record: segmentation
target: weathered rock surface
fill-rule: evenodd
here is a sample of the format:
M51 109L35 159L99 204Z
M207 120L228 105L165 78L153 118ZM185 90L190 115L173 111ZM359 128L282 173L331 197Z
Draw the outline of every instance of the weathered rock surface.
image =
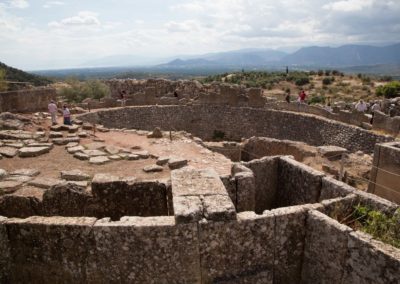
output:
M34 157L42 155L50 152L51 147L26 147L19 149L19 156L22 157Z
M89 160L90 157L86 154L80 152L76 152L74 155L74 157L80 160Z
M77 146L75 147L71 147L67 148L67 152L71 154L73 154L77 152L81 152L85 150L86 149L82 146Z
M320 146L319 148L318 146L318 151L322 156L327 158L330 160L337 160L341 159L341 154L347 153L348 152L347 149L341 147L335 146Z
M143 168L143 171L146 172L159 172L163 171L163 167L162 166L154 165L149 165L151 166L147 166Z
M47 189L51 187L62 183L63 181L59 179L50 178L38 177L28 183L29 185L41 188Z
M96 165L101 165L106 163L110 161L108 158L109 157L103 156L93 156L95 157L90 157L89 162L90 163Z
M36 176L40 174L40 171L36 169L19 169L10 173L10 175L17 175L28 176L32 177Z
M1 155L6 157L11 158L17 155L18 151L18 149L11 147L0 147L0 153Z
M183 167L187 165L188 163L188 161L187 160L182 158L177 158L173 157L169 159L168 164L169 168L173 170L174 169L178 169Z
M156 162L157 165L162 166L167 164L170 159L170 157L159 157Z
M161 129L158 127L156 127L151 133L146 136L149 138L162 138L163 136Z
M79 170L73 170L69 171L61 171L60 174L62 179L69 181L85 181L90 179L90 176L87 174Z
M108 155L104 152L99 150L83 150L82 153L88 155L90 157L104 156Z
M6 194L12 193L16 191L19 187L21 187L23 183L22 182L14 181L1 181L0 184L0 196Z

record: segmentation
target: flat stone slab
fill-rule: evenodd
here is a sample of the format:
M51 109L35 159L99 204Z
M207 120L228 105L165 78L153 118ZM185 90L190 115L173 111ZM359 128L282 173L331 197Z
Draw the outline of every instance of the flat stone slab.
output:
M66 147L67 148L79 146L79 143L75 142L71 142L67 144Z
M140 159L146 159L150 157L148 156L150 156L148 151L134 151L136 152L132 152L131 154L139 156Z
M69 171L61 171L60 174L61 178L68 181L85 181L90 179L90 175L87 174L79 170L73 170Z
M184 223L188 223L197 222L201 220L203 216L202 210L203 212L202 202L199 196L177 196L179 197L174 197L173 201L173 205L175 218L176 223L180 224Z
M18 175L16 176L10 176L5 179L5 181L15 181L25 183L33 179L33 177L27 176L21 176L23 175L19 176Z
M29 176L33 177L39 175L40 173L40 171L36 169L19 169L10 173L10 175L16 175Z
M20 149L19 150L19 157L34 157L42 155L50 152L51 147L25 147Z
M0 153L1 155L6 157L11 158L17 155L18 151L18 149L11 147L0 147Z
M130 160L139 160L140 158L141 157L135 154L126 154L126 156L122 154L120 154L121 157L125 156L125 159Z
M89 184L89 182L87 181L67 181L66 184L72 184L77 186L84 190L85 189L86 189Z
M236 210L229 196L223 195L213 195L211 196L204 196L202 202L203 200L203 207L204 207L203 211L204 217L208 220L218 221L235 220L236 218Z
M52 149L53 147L53 143L31 143L26 146L28 147L48 147Z
M82 146L74 146L76 147L71 147L67 148L67 152L71 154L73 154L77 152L81 152L85 150L86 149Z
M53 186L63 183L63 180L51 178L43 178L39 177L27 183L29 184L28 185L34 186L40 188L47 189Z
M57 145L66 145L71 142L78 142L78 143L80 142L80 138L78 137L68 137L70 138L66 137L68 138L58 138L52 139L52 142Z
M148 173L153 172L159 172L163 171L163 167L158 165L149 165L151 166L147 166L143 168L143 171Z
M114 161L121 160L122 160L122 157L119 155L112 155L108 157L110 160L116 160Z
M83 123L82 125L82 129L87 130L93 130L93 124L87 123Z
M77 133L78 137L83 138L85 138L89 136L87 132L81 131L83 132L79 132Z
M92 157L89 159L89 163L96 165L101 165L106 163L110 161L108 158L109 157L103 156L94 156L96 157Z
M90 157L88 155L81 152L76 152L75 154L74 152L74 157L80 160L89 160Z
M104 156L108 155L104 152L99 150L84 150L81 152L89 156L90 157Z
M115 155L119 153L120 151L120 149L116 147L111 145L107 145L104 150L106 150L104 151L111 155Z
M49 136L51 138L63 138L63 133L60 132L50 131Z
M161 166L165 165L169 162L170 158L171 157L159 157L156 162L157 165Z
M92 142L94 143L85 144L84 147L88 150L102 150L108 146L104 143L100 142Z
M74 133L78 132L79 128L79 126L77 125L71 125L73 126L69 126L68 132L70 133Z
M341 154L349 152L347 150L347 149L341 147L335 146L321 146L317 148L319 153L324 157L325 157L331 160L337 160L341 159Z
M14 192L21 187L23 183L22 182L14 181L1 181L0 184L0 196L5 194L9 194Z
M169 159L168 164L169 168L173 170L174 169L178 169L183 167L187 165L188 163L187 159L177 158L174 157Z
M173 197L179 196L202 195L222 195L229 196L217 172L213 169L207 169L199 170L191 168L183 168L185 169L175 170L171 172L171 180Z
M24 143L6 143L5 146L7 147L11 147L19 149L23 147L24 147Z
M50 128L51 131L62 131L63 128L62 125L52 125Z

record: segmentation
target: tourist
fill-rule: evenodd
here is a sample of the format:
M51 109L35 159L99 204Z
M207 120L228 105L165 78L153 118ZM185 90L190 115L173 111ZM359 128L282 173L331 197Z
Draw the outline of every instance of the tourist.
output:
M304 90L300 90L302 91L300 92L298 97L298 101L300 104L304 104L305 103L306 95L305 91Z
M124 90L123 89L120 93L121 107L125 107L126 105L126 91Z
M55 100L51 100L51 101L48 105L48 110L51 116L52 124L52 125L56 125L57 123L57 110L58 112L57 106L54 101Z
M355 105L355 109L359 112L364 112L366 111L368 107L366 103L362 100L361 100Z
M70 110L68 109L67 105L64 104L63 107L63 111L64 125L72 125L71 120Z
M333 110L331 106L331 104L329 101L328 103L325 107L325 110L330 112L334 111Z
M376 111L381 111L380 103L379 102L375 102L372 106L371 108L371 112L374 113Z

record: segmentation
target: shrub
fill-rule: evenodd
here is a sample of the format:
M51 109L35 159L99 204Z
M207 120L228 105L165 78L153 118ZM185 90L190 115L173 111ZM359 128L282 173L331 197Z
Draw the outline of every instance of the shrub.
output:
M309 104L315 104L320 103L324 104L326 100L326 97L324 96L314 96L309 100Z
M322 81L323 85L330 85L332 82L332 78L328 77L324 77Z
M331 70L325 70L325 76L330 76L331 72Z
M383 96L386 98L394 98L400 96L400 82L398 81L393 81L388 83L383 86L379 86L376 90L376 95L379 96Z
M299 77L301 78L297 78L295 81L295 84L298 86L303 86L307 84L309 84L309 82L310 82L308 77Z
M59 90L59 95L64 97L68 102L73 102L77 103L82 102L85 98L100 99L109 95L110 91L109 87L105 84L98 80L91 80L84 82L80 82L74 79L67 80L69 87L64 87Z
M317 76L323 76L324 75L324 71L322 70L318 70L317 74L319 75Z

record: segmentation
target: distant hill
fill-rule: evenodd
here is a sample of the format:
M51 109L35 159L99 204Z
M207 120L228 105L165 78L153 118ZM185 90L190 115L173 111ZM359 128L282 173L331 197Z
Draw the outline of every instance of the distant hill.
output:
M167 63L158 65L157 67L175 67L184 68L205 67L209 66L210 67L222 66L229 67L241 67L258 66L267 65L272 63L276 63L287 55L286 53L280 51L269 49L243 49L241 50L215 53L211 53L197 56L197 57L194 56L190 59L183 60L182 58L175 59Z
M373 65L392 64L400 64L400 44L390 45L391 46L380 47L364 45L345 45L337 48L325 47L305 47L285 57L281 61L282 64L292 65L321 66L346 67L351 66Z
M26 82L32 85L37 86L43 86L48 84L52 82L50 79L40 76L33 74L28 73L24 71L11 67L1 62L0 63L0 69L4 69L6 73L5 77L7 81L18 82ZM8 88L11 90L17 89L23 87L27 86L22 84L21 85L17 84L8 84Z

